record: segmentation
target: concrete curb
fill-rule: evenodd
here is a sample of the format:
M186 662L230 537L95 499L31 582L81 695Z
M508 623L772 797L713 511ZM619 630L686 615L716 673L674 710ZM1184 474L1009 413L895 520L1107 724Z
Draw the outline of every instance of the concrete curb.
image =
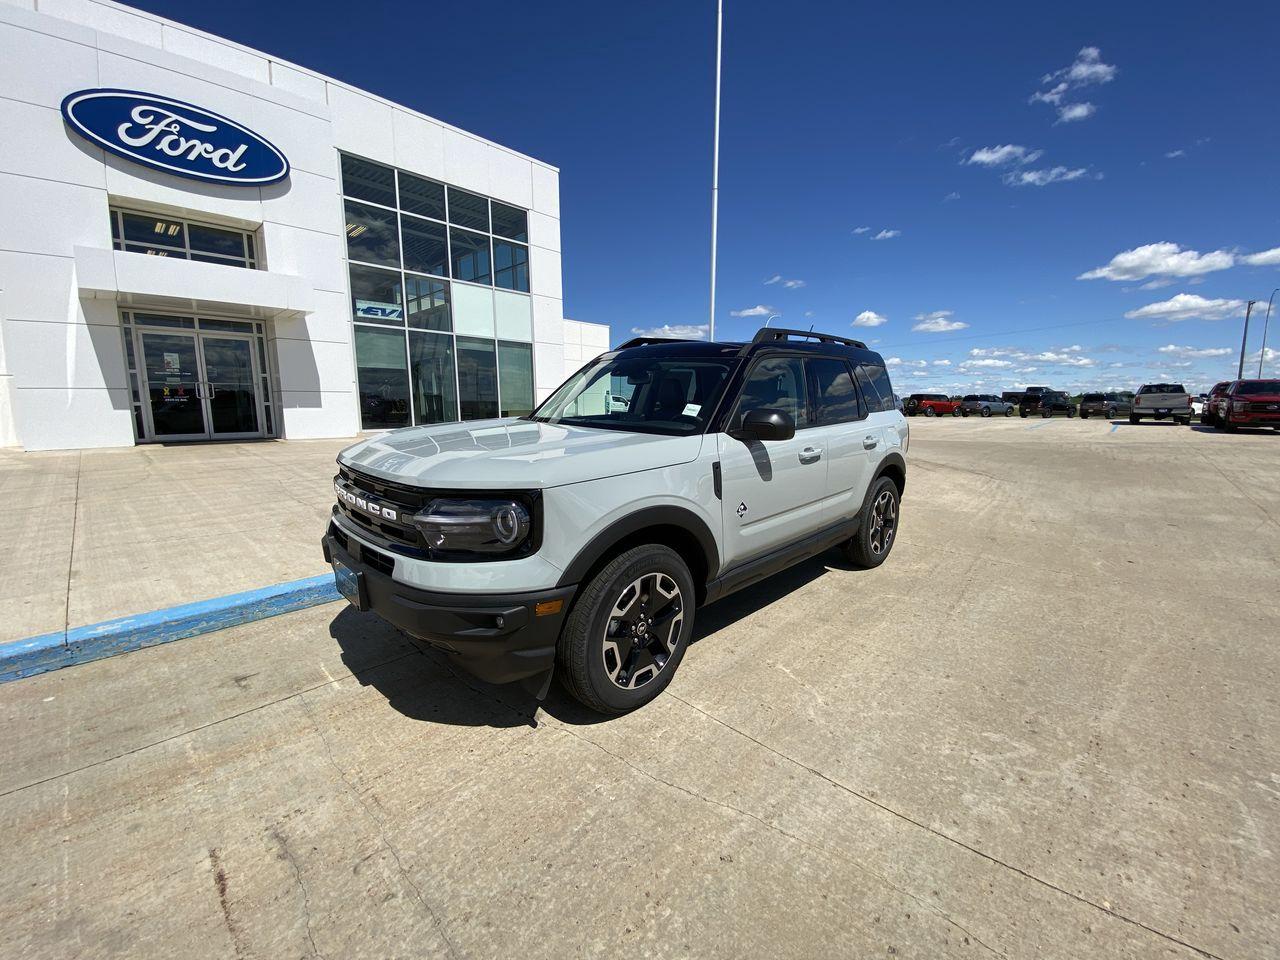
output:
M5 682L180 639L207 633L341 599L330 573L268 587L126 617L0 644L0 682Z

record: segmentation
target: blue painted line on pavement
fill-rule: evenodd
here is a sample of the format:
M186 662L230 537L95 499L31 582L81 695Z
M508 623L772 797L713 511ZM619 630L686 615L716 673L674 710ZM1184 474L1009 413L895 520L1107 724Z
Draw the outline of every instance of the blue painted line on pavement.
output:
M1055 421L1052 419L1047 419L1040 423L1026 427L1027 430L1035 430L1052 425Z
M1114 433L1120 428L1120 424L1113 424L1109 433Z
M158 610L0 644L0 682L6 682L76 664L215 631L341 599L330 573L253 590Z

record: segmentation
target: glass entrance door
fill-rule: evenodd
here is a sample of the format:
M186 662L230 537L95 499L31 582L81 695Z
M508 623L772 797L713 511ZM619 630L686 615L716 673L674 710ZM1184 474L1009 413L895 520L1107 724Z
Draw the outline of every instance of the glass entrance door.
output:
M253 437L262 435L258 412L257 378L254 369L252 339L245 337L201 334L200 338L206 385L205 394L208 407L210 434L222 438Z
M203 397L203 379L200 368L197 338L195 334L145 332L140 334L151 430L155 439L203 439L209 437Z

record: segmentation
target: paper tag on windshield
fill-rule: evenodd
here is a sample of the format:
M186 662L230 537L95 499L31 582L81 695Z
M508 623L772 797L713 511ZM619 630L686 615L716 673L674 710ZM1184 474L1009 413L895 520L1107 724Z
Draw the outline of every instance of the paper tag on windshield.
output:
M696 404L687 404L683 411L683 416L697 417L700 411L700 405Z

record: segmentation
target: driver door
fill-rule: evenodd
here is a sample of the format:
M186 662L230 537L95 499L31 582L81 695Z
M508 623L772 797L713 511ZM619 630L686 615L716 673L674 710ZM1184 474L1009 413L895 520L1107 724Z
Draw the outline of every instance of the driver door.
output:
M723 561L726 568L767 553L817 531L823 524L823 505L827 483L827 462L822 428L813 426L803 360L797 356L771 356L757 360L745 379L741 393L727 420L727 432L717 434L722 475ZM738 439L730 435L737 429L744 414L755 409L784 410L796 421L796 433L790 440L768 441Z

